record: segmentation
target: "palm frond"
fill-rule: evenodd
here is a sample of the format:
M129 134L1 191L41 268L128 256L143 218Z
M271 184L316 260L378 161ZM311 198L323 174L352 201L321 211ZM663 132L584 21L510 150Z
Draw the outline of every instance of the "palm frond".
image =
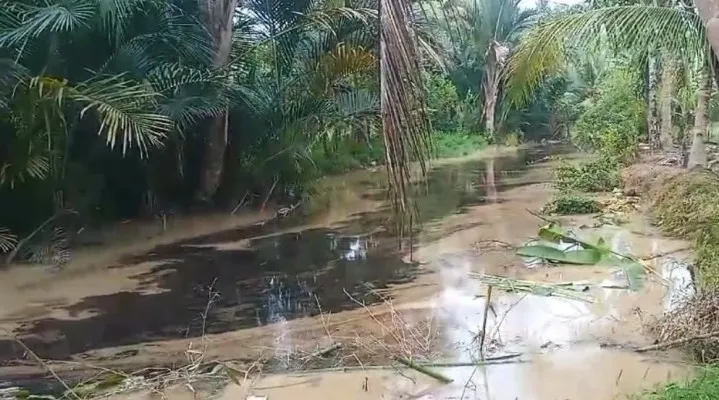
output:
M310 67L314 72L314 82L312 86L315 93L320 94L325 93L326 89L338 80L355 74L359 74L371 71L376 67L376 60L373 53L365 49L340 44L330 52L323 55L316 65Z
M62 226L57 226L51 229L47 229L32 240L35 242L27 246L23 251L23 258L28 260L32 263L50 265L57 267L64 265L71 260L70 240L66 230Z
M402 235L406 227L412 228L412 215L416 210L410 203L411 197L408 191L410 176L410 162L417 161L425 175L427 156L431 150L430 125L426 105L422 72L416 39L408 24L407 17L410 10L406 1L382 0L380 6L380 72L382 132L386 150L386 166L389 176L391 198L396 211L401 218L398 221L399 234Z
M49 2L43 7L30 6L21 8L17 7L11 8L18 12L15 18L15 24L0 33L0 46L14 46L49 33L68 32L83 26L87 27L95 12L95 8L92 2L77 0L53 4ZM7 2L1 2L0 8L13 7Z
M374 93L367 90L353 90L353 91L342 93L336 96L333 101L336 112L340 119L344 120L366 116L373 116L378 114L380 103L378 96Z
M570 49L584 49L596 45L598 41L607 40L614 48L635 53L638 59L645 59L646 54L655 49L663 49L684 59L693 59L702 53L706 46L706 33L700 19L693 13L680 9L642 5L601 8L554 17L536 26L526 36L509 61L507 72L506 94L511 102L518 105L526 102L545 77L562 69L566 53Z
M16 246L18 242L18 238L8 229L0 226L0 252L7 253L13 250Z
M138 84L124 79L119 75L106 78L95 79L72 86L66 81L62 81L49 77L37 77L32 79L30 87L53 97L60 105L65 99L78 103L83 107L80 113L80 118L89 113L94 113L98 121L98 135L104 136L108 146L113 150L119 141L124 155L130 148L137 147L142 155L146 155L150 147L159 147L172 125L169 117L148 111L156 109L158 94L147 84Z

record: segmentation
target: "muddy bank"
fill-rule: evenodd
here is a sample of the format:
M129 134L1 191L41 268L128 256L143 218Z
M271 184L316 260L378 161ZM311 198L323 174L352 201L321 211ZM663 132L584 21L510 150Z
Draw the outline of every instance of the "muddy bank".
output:
M201 397L212 394L237 398L243 389L275 399L300 394L324 398L335 390L345 398L456 398L469 393L465 398L536 399L576 398L607 399L689 374L679 354L643 355L615 347L603 347L602 343L650 344L642 329L645 319L663 312L672 298L663 282L681 276L665 256L653 259L657 275L648 277L645 287L638 292L610 288L614 270L605 266L575 267L537 266L529 269L510 247L524 244L543 222L525 210L539 210L551 196L552 163L542 152L518 158L492 158L438 167L421 204L425 221L416 239L412 263L407 253L396 252L393 239L377 227L386 219L387 209L379 203L378 209L349 216L332 226L251 227L252 232L222 232L177 243L126 259L107 270L135 292L172 296L162 305L197 304L197 311L174 310L164 321L160 311L134 331L113 342L106 339L108 332L75 336L78 343L94 343L92 348L69 349L50 365L62 374L96 365L108 368L132 370L139 367L165 365L185 366L198 360L230 360L243 372L260 360L271 371L321 367L388 364L395 355L446 365L434 369L455 381L447 386L409 372L410 380L393 371L375 370L323 373L301 377L262 374L252 385L226 386L226 376L215 371L213 362L190 375ZM615 227L598 224L591 216L562 218L563 225L574 227L582 237L603 236L615 249L646 258L671 249L673 258L684 259L687 242L661 237L642 216L635 215L627 226ZM523 293L495 292L487 308L486 288L475 275L490 274L542 282L590 282L583 294L592 298L590 302ZM87 316L88 304L69 315L66 304L56 306L52 320L63 321L59 343L67 342L67 327L89 319L106 329L116 309L124 309L131 322L144 319L131 300ZM485 352L493 356L521 354L510 362L478 368L461 366L478 361L478 337L485 336ZM20 332L48 317L18 313L7 324ZM0 375L16 377L33 372L28 360L0 369ZM164 382L175 388L171 398L182 398L187 390L186 382ZM312 354L333 343L342 343L342 348L319 357ZM178 282L197 279L198 295L189 284L160 287L163 282ZM54 286L37 286L33 300L43 299ZM162 326L192 327L183 334L162 331ZM133 396L144 398L150 378L146 378ZM232 296L235 287L242 287L240 301ZM216 253L244 254L228 260ZM487 309L486 333L480 335ZM207 287L219 288L219 299ZM145 310L155 304L141 303ZM545 161L533 164L531 157Z

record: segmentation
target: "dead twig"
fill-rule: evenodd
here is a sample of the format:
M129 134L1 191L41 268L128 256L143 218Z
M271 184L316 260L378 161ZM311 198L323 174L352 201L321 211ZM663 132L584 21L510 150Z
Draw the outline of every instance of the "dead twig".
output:
M484 312L482 325L482 329L480 339L480 345L479 350L481 359L484 360L484 348L486 333L486 329L488 317L488 314L491 302L492 292L492 285L488 285L487 290L487 294L485 302Z

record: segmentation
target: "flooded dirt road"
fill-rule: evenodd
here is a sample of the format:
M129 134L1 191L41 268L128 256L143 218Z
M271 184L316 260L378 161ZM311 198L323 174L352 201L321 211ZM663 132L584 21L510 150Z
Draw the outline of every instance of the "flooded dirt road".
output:
M52 360L55 370L69 373L90 365L129 370L151 366L180 366L194 361L200 352L204 360L234 360L246 366L271 357L274 371L294 371L314 367L388 364L394 355L437 364L433 369L453 380L448 386L414 373L369 368L298 375L262 374L252 385L196 384L204 395L236 400L253 392L273 400L297 397L359 399L613 399L669 379L685 379L690 372L678 354L638 354L613 344L648 344L641 324L671 305L667 286L684 285L685 272L668 268L666 256L654 259L655 276L649 276L643 290L636 292L611 288L613 269L605 267L528 267L505 245L520 246L535 235L542 222L526 210L538 210L551 196L551 166L547 149L532 149L443 164L433 169L419 199L423 227L416 237L412 254L397 250L395 238L387 231L389 213L381 186L383 171L363 171L346 176L341 184L327 186L343 193L344 203L332 202L323 213L282 223L250 224L162 243L148 250L119 255L104 266L71 266L55 274L19 267L0 272L0 328L21 338L39 357ZM658 237L643 217L635 216L626 226L589 228L596 224L590 217L564 218L566 226L583 227L578 234L603 237L619 250L641 257L670 252L676 260L687 258L685 242ZM593 302L496 291L486 307L486 287L473 277L480 273L547 282L589 282L586 294ZM37 370L16 341L9 337L0 341L0 376L19 382ZM483 335L487 356L513 356L504 363L477 367L479 339ZM324 357L312 357L321 347L340 342L344 349ZM180 384L170 398L190 396L186 385ZM139 388L132 398L145 398L147 391ZM486 333L481 334L487 309Z

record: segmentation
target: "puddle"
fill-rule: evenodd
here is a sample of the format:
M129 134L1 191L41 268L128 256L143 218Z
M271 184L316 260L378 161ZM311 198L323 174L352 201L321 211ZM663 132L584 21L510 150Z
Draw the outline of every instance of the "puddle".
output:
M68 359L74 354L102 348L227 332L319 314L320 303L323 311L333 313L357 307L344 292L349 292L357 299L368 304L380 301L374 290L411 282L424 272L419 264L403 261L404 254L398 253L395 239L377 229L387 222L389 210L385 208L370 213L365 212L354 214L351 209L345 222L334 228L302 228L301 221L295 221L296 227L271 223L227 230L159 246L147 253L123 258L110 269L136 285L124 290L82 297L80 301L67 304L48 303L42 299L30 298L28 302L38 304L26 318L17 310L3 310L0 320L12 325L14 332L39 356L46 359ZM488 189L488 163L484 160L440 165L431 171L427 185L418 185L420 210L424 222L429 223L447 215L465 212L468 207L502 200L496 193L533 183L515 179L522 176L530 164L546 159L546 150L534 149L491 159L489 182L494 191ZM9 361L20 357L24 351L11 340L0 340L0 361ZM66 283L76 295L84 290L76 284L58 281L50 291ZM369 180L362 183L369 189L376 188L376 182Z

